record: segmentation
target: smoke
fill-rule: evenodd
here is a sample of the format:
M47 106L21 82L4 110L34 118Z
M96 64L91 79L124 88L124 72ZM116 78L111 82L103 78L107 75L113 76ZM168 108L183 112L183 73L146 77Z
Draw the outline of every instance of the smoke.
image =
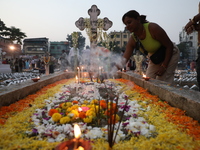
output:
M98 75L105 74L106 76L106 78L111 78L116 74L119 69L124 67L125 63L124 63L125 61L122 55L114 53L104 47L97 47L93 49L83 49L81 55L78 51L77 60L78 60L77 65L78 66L82 69L87 72L92 72L94 77L97 77ZM74 71L75 54L74 52L70 52L68 56L68 63L69 61L68 69ZM71 49L71 51L74 51L74 49Z

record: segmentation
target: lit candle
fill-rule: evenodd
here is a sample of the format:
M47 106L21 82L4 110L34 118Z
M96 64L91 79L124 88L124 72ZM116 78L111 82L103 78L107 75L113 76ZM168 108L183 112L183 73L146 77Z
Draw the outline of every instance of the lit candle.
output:
M144 78L147 82L150 78L151 77L146 77L145 73L144 75L143 73L143 80Z
M78 78L76 74L76 79L75 83L78 83Z
M99 67L99 75L101 75L101 67Z
M75 138L68 141L63 142L56 146L55 150L65 150L63 149L72 150L92 150L92 148L89 141L88 141L81 139L80 140L81 132L80 128L76 123L74 126L74 132Z
M81 137L81 132L80 127L76 124L74 125L74 129L75 139L74 150L76 150L78 146L80 135Z
M78 81L80 80L80 69L81 68L77 67L78 71ZM79 83L80 82L78 82L78 83Z
M84 78L83 73L83 65L81 68L81 77Z

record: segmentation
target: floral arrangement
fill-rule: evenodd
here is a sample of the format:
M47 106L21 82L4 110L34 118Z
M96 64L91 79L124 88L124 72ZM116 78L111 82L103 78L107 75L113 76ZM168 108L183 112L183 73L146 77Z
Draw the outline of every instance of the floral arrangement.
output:
M91 29L92 28L90 18L84 18L85 29L87 34L88 35L91 42L99 41L101 37L103 31L104 21L103 19L98 19L97 22L97 26L96 24L97 28L97 33L93 33Z
M68 85L64 85L61 89L61 92L56 93L56 95L44 101L46 104L44 108L38 109L36 111L32 117L32 121L34 122L35 126L30 134L33 134L33 132L37 135L38 139L45 138L50 142L62 141L66 138L70 139L74 137L72 124L77 121L83 132L82 137L89 140L98 139L107 139L108 133L108 124L115 123L116 128L120 126L118 133L116 136L116 143L122 140L129 139L133 136L143 135L147 137L154 135L155 127L147 122L144 117L138 115L139 111L148 111L149 107L143 109L136 100L131 101L129 100L127 95L121 91L124 87L113 83L115 82L105 81L107 82L101 83L92 82L86 83L72 83ZM126 106L125 110L123 124L118 125L120 118L119 114L121 114L124 109ZM115 119L112 111L119 111ZM106 103L108 97L110 99L114 99L114 101ZM109 93L118 94L118 99L114 95L110 96ZM106 118L108 118L111 117L111 118L107 124ZM130 101L127 106L125 105L126 101Z
M72 35L72 40L73 46L76 50L78 45L78 40L79 36L78 32L73 32Z
M2 107L0 110L0 121L2 125L0 127L0 137L5 140L0 140L0 149L53 149L59 142L69 139L74 136L72 126L74 122L78 122L83 134L81 136L82 138L90 140L94 150L108 149L107 134L108 131L104 119L110 114L108 107L115 107L116 98L114 98L113 102L106 106L105 99L106 95L102 95L107 89L109 93L114 93L118 95L118 112L125 108L124 116L120 125L120 112L116 118L114 126L116 130L119 124L119 131L113 133L117 133L115 143L112 149L181 149L194 150L200 148L200 126L198 122L185 115L184 111L177 108L172 107L165 102L161 100L156 96L150 94L144 89L125 79L107 80L103 83L88 83L80 84L74 83L74 79L63 80L46 87L34 94L9 106ZM128 101L127 105L123 104Z
M46 53L43 59L44 59L44 61L45 65L49 64L50 60L50 54L48 53Z

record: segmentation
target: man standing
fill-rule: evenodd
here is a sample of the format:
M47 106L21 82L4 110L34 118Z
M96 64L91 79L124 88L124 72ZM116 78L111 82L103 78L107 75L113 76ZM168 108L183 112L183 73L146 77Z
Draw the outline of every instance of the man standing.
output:
M186 23L185 30L187 33L188 34L189 34L196 30L197 32L198 30L198 48L197 52L198 56L196 62L197 79L197 80L199 88L199 92L200 90L200 21L199 23L200 19L200 11L199 14L195 15L192 20L191 18L190 20L187 24ZM200 2L199 4L199 9L200 7Z
M61 64L61 70L64 71L67 69L68 62L67 58L67 54L65 50L62 50L62 54L60 58Z

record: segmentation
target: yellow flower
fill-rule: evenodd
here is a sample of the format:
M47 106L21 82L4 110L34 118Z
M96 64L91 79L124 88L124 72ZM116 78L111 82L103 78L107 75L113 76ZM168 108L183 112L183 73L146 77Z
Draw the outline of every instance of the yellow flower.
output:
M91 116L92 117L96 116L96 115L95 111L94 111L90 109L91 110L89 110L86 112L86 116Z
M85 104L87 104L90 103L86 100L85 99L83 103Z
M67 108L72 106L72 103L71 102L67 102L62 104L62 109L67 109Z
M63 116L59 113L54 113L52 117L52 119L54 122L58 122L61 118Z
M116 120L119 121L120 119L120 118L116 113Z
M89 107L85 104L82 104L81 107Z
M59 111L57 112L61 112L62 109L61 108L57 108L55 109Z
M92 117L90 116L85 118L82 120L86 123L91 123L92 121Z
M91 104L97 104L99 102L97 101L99 100L95 99L91 101Z
M76 110L72 110L71 113L73 113L75 116L76 117L80 116L79 115L78 111Z
M67 123L71 121L70 117L66 116L67 117L64 117L60 119L60 123L63 124Z
M70 106L67 110L67 112L71 112L72 110L72 108Z
M73 110L78 109L79 106L78 105L74 105L70 108L73 109L75 109Z

